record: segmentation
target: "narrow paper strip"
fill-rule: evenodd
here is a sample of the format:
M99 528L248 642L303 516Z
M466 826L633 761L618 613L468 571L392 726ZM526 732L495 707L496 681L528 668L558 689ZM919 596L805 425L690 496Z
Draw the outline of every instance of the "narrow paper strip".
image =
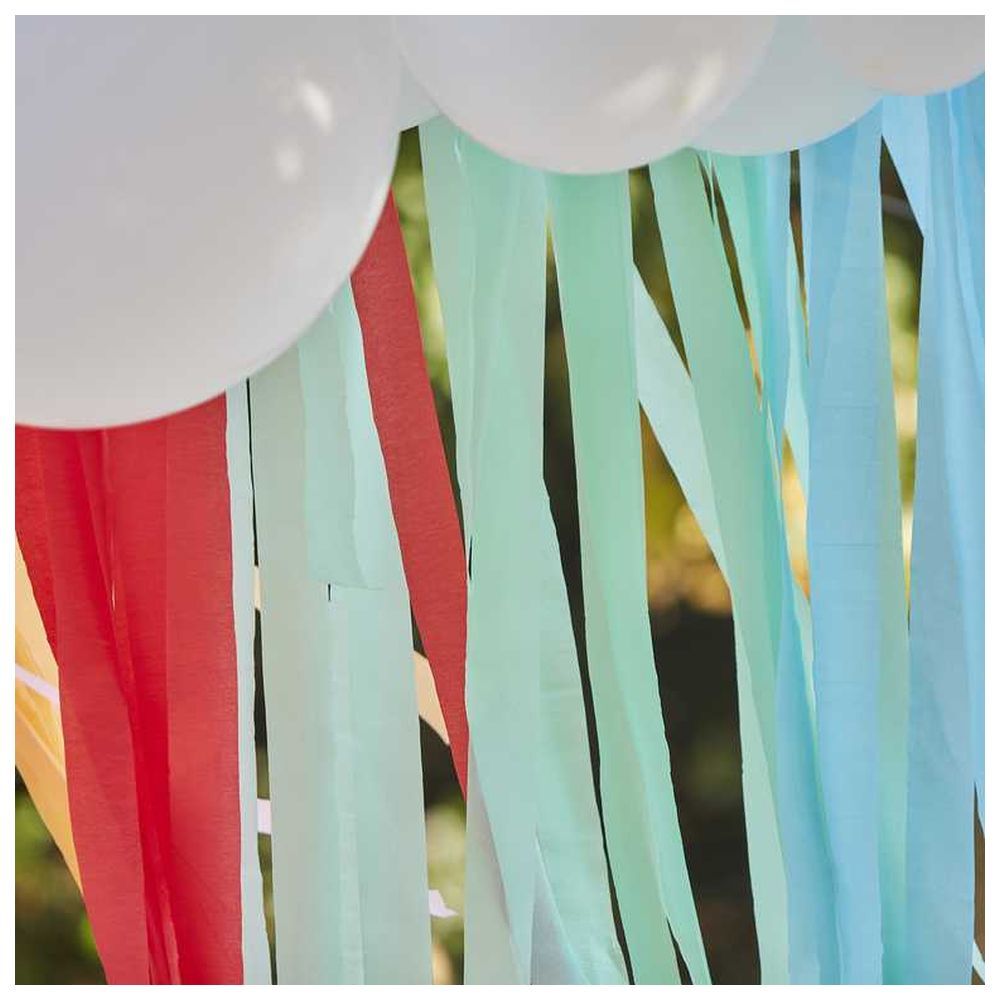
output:
M545 292L545 187L541 174L506 162L462 135L443 118L421 128L422 157L435 268L446 326L467 547L473 551L470 611L469 705L482 704L473 732L479 761L492 740L497 763L514 772L509 750L511 728L503 728L493 693L499 685L521 720L533 698L538 715L534 749L520 719L517 726L528 755L525 778L511 781L512 794L537 795L537 829L520 860L536 888L526 919L534 920L530 964L519 973L535 982L623 982L624 969L614 931L600 825L593 790L580 679L556 537L541 473L541 427ZM495 672L485 668L497 645L478 639L487 656L472 656L477 630L496 628L497 610L482 582L488 573L498 577L508 560L517 578L510 581L514 599L525 604L524 610L503 615L505 635L514 625L525 648L524 664L511 673L512 654ZM474 901L466 884L466 981L478 962ZM484 544L483 530L506 535L503 546ZM511 823L502 809L489 818L494 827ZM486 803L506 801L495 786Z
M948 97L936 95L926 99L930 169L921 290L918 388L919 404L911 582L911 695L907 862L907 975L911 983L968 983L968 947L975 911L973 813L974 781L971 675L982 672L984 616L984 416L976 363L968 344L978 322L961 290L955 176L947 151L951 145Z
M459 783L465 788L468 730L465 709L466 577L461 533L426 367L409 270L395 206L390 195L369 245L352 278L352 287L361 324L373 414L383 454L391 504L414 615L434 676L449 735Z
M634 972L639 983L677 982L678 976L667 920L695 982L708 982L708 969L689 882L672 787L669 756L660 713L645 590L642 481L633 321L631 248L627 178L624 174L593 177L549 176L548 186L570 378L579 496L588 657L600 746L602 795L609 854Z
M908 657L898 464L885 294L878 167L881 144L880 115L877 109L843 132L801 152L802 205L810 340L810 483L808 529L819 761L833 860L842 982L901 981L905 861L906 729L908 694Z
M247 384L243 381L226 393L226 447L229 478L232 551L232 595L238 695L238 722L243 970L245 985L271 984L271 961L265 923L263 889L258 847L256 742L254 725L255 675L254 655L255 615L253 592L254 559L253 506L250 460L250 435Z

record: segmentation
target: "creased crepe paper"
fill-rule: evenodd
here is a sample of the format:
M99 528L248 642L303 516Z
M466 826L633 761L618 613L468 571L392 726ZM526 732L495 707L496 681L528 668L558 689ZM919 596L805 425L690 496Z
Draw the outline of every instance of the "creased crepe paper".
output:
M247 385L242 382L226 393L226 445L229 476L232 550L232 597L236 655L238 702L238 744L239 764L242 925L244 983L250 985L271 984L270 954L265 922L263 888L257 837L257 769L254 718L255 686L254 646L255 635L253 501L250 461L250 436Z
M416 703L413 676L409 610L366 387L359 328L348 290L342 290L332 305L331 323L313 335L329 338L345 393L345 407L331 415L348 426L332 433L350 442L355 496L337 505L353 510L353 542L368 588L345 587L312 578L307 551L310 534L306 520L307 414L318 412L302 399L299 353L295 348L251 381L254 470L258 523L265 686L269 715L269 750L274 826L273 851L278 976L280 982L430 982L430 947Z
M808 524L816 703L820 769L834 870L842 982L902 981L905 860L906 737L908 702L908 648L897 449L885 290L878 167L881 144L880 115L878 109L838 135L800 152L803 230L810 340L810 486Z
M298 354L294 348L250 380L251 435L261 599L261 635L265 702L268 722L268 756L272 814L272 860L277 982L331 984L363 982L363 961L357 879L353 842L354 806L345 783L354 777L342 762L353 754L353 736L343 724L350 702L342 659L335 658L334 611L327 585L310 573L305 515L305 445Z
M948 93L949 123L947 147L931 146L928 120L929 100L921 97L895 97L884 100L884 131L886 142L926 241L930 241L934 207L931 189L931 149L940 158L945 147L951 150L951 190L942 195L940 209L949 212L954 224L953 253L957 262L964 321L960 324L969 344L970 362L976 376L973 386L982 412L985 386L984 366L984 76ZM973 644L965 650L972 704L971 720L977 809L982 823L985 815L984 623L971 628L968 635ZM952 446L964 450L982 439L982 417L970 429L972 441L957 436ZM966 612L984 608L979 598ZM944 199L953 199L950 208Z
M17 534L51 647L61 665L60 692L71 820L85 903L107 980L111 983L148 983L152 978L169 979L165 964L151 956L136 793L136 777L128 712L116 674L117 653L106 588L84 477L84 464L92 462L101 437L98 432L51 432L20 426L16 428L16 479L15 502Z
M456 440L467 547L474 551L470 599L468 703L485 702L474 731L494 740L503 759L511 730L492 732L496 722L489 708L490 689L474 685L493 654L486 643L487 657L473 657L474 623L487 634L497 620L496 606L484 598L486 573L499 574L497 545L484 547L483 530L507 532L506 546L526 530L524 545L506 555L520 578L509 583L528 607L522 617L500 616L517 623L521 642L536 659L536 672L521 681L498 661L490 685L501 685L517 706L529 684L541 689L536 747L525 778L537 791L537 827L530 861L535 888L530 974L531 982L624 982L625 971L614 929L601 830L593 789L580 677L558 547L541 471L541 428L544 320L545 201L542 175L494 156L440 118L421 127L421 149L435 273L441 296L456 417ZM470 881L466 884L466 982L470 981L476 932ZM519 489L518 503L498 504L499 493ZM508 822L503 813L490 824ZM522 506L523 522L513 517ZM478 451L478 464L468 461Z
M345 414L354 470L353 484L343 481L341 488L353 487L353 519L354 549L365 587L332 586L335 630L342 634L349 671L354 746L365 750L354 754L354 791L357 808L358 865L366 983L431 983L427 874L419 727L414 680L410 606L367 384L361 331L349 288L343 287L334 299L328 336L337 350L336 360L345 389ZM307 435L313 409L310 399L316 385L305 392ZM300 353L300 373L305 364Z
M679 976L670 936L672 930L695 982L708 982L709 974L688 876L671 781L669 755L660 711L646 601L642 482L633 322L633 278L627 176L617 174L591 177L549 175L547 180L569 369L579 494L587 647L600 750L603 811L609 855L634 974L638 983L676 982Z
M353 506L355 499L353 458L346 409L346 388L336 337L332 331L333 311L327 307L298 343L305 422L305 444L306 460L305 499L309 566L314 578L325 582L357 587L364 585L354 541L355 513Z
M16 675L20 682L15 689L15 763L43 821L50 832L76 882L80 884L79 870L72 835L66 786L63 740L58 710L58 672L31 589L20 547L15 544L15 641Z
M968 310L974 303L962 295L958 261L955 178L951 158L936 152L949 149L951 128L947 95L926 98L930 172L921 287L918 388L919 400L911 582L910 637L911 666L907 848L906 972L910 983L968 983L968 942L972 938L975 907L973 825L970 821L974 796L972 699L969 680L973 670L982 671L984 615L984 415L978 370L969 344L979 319Z
M801 309L798 297L798 274L788 221L789 181L787 156L736 160L715 158L723 201L735 219L748 219L744 232L738 224L733 230L742 285L749 300L760 305L752 312L759 326L756 339L760 353L764 414L741 414L737 419L764 419L770 427L768 468L747 469L751 478L764 474L763 485L777 517L777 531L770 517L766 523L772 545L768 557L780 567L780 590L766 594L768 609L779 608L775 682L775 796L788 899L787 932L788 977L795 983L834 982L838 976L830 863L816 769L814 725L799 623L798 586L792 574L780 487L783 450L782 416L786 407L791 337L801 338ZM735 336L729 341L729 350L741 351ZM797 357L797 374L803 378L805 365ZM719 494L719 504L732 503L731 496ZM788 282L794 282L795 298L789 299ZM779 917L772 924L760 919L758 925L778 927ZM766 582L775 586L774 574L767 574ZM674 271L680 263L676 258L668 264ZM796 353L805 346L799 340ZM681 280L694 280L690 273ZM730 314L735 304L730 296ZM770 941L768 951L777 951ZM731 396L723 390L719 398Z
M46 735L45 739L59 741L54 752L47 744L41 747L46 758L42 763L44 772L36 771L34 758L29 763L29 776L25 778L31 797L56 845L63 854L72 875L79 885L79 877L71 835L65 777L62 758L61 735L57 723L55 736ZM32 651L36 647L30 646L24 636L21 604L19 604L16 636L15 687L15 710L19 711L25 688L40 696L43 701L30 703L28 724L34 728L24 735L18 728L16 739L17 768L23 774L21 751L32 755L36 753L36 744L21 746L22 734L33 741L38 739L36 721L38 704L47 703L58 718L58 689L42 677ZM269 799L256 799L253 815L253 834L271 836L271 812ZM428 892L428 911L431 917L444 918L456 916L456 912L448 907L439 891L431 888ZM31 599L31 608L22 613L38 615L37 608ZM41 779L42 785L32 782L36 775ZM32 664L31 669L21 666L25 661Z
M733 596L740 726L743 751L743 790L762 982L784 982L788 978L786 892L770 766L773 770L773 654L765 603L769 581L759 579L769 557L760 527L774 506L766 500L765 477L767 451L743 332L720 241L714 230L695 153L688 151L650 166L659 226L692 376L724 553L721 563ZM741 203L734 201L734 218Z
M384 460L390 498L413 612L431 666L451 742L452 754L460 784L465 791L468 730L465 707L466 574L460 527L424 357L412 285L396 210L390 194L366 252L352 275L352 286L362 330L372 409Z
M544 192L538 175L523 169L506 172L503 163L454 135L452 143L459 143L459 194L474 219L469 248L471 272L467 300L452 304L452 311L467 307L470 319L449 329L449 347L468 364L455 366L452 384L465 382L463 396L472 406L456 424L456 437L462 441L467 478L462 484L467 545L474 559L468 585L466 704L482 810L470 810L465 907L465 983L529 983L536 888L537 787L534 764L537 755L541 616L538 573L529 565L540 546L537 485L541 480L541 337L544 327ZM486 819L489 835L477 834L474 825ZM483 244L493 244L495 259L483 257ZM478 860L473 854L485 849L489 857ZM518 323L508 322L519 309Z
M150 805L157 836L177 945L182 983L242 983L243 977L237 663L233 608L233 574L225 396L157 421L106 431L106 470L115 580L114 606L119 630L126 630L137 708L133 732L141 756L140 793L163 789Z

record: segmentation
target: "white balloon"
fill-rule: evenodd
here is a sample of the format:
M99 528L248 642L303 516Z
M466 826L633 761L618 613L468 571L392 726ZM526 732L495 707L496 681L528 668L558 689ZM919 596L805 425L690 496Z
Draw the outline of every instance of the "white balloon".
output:
M850 78L829 55L819 37L826 19L804 16L780 16L760 67L745 89L694 141L694 145L716 152L738 155L758 155L782 152L803 147L834 134L860 117L878 101L880 93Z
M385 199L398 143L395 115L400 70L388 22L365 18L203 17L20 18L16 27L16 308L16 419L24 423L64 427L103 426L152 418L203 401L263 366L285 349L322 309L364 251Z
M397 123L400 131L418 126L441 113L426 92L403 65L401 73L400 94L397 109Z
M396 18L397 34L405 61L443 113L475 138L507 157L538 167L572 173L589 173L624 169L654 160L684 145L740 91L757 66L773 30L773 18L729 16L603 17L570 16L502 17L419 17Z
M911 16L831 16L822 18L822 37L831 54L847 72L863 83L889 93L920 95L946 90L967 82L985 69L984 16Z

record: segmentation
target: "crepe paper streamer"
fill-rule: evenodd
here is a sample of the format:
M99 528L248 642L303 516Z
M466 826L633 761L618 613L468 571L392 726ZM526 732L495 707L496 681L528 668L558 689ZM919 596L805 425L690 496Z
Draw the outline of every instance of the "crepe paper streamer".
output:
M269 743L274 833L274 874L279 981L286 982L430 982L430 949L418 731L408 600L366 383L360 329L348 288L335 297L329 323L309 335L331 341L312 345L330 352L346 405L331 414L347 426L331 429L329 436L350 442L354 476L340 484L354 495L336 501L335 510L352 509L352 543L366 587L350 587L313 579L308 558L309 529L305 499L308 460L331 461L329 456L307 450L309 414L323 412L304 398L300 375L304 363L295 349L251 381L265 683L270 718ZM323 386L311 383L308 392L323 392Z
M785 755L791 771L778 771L793 783L784 793L786 840L791 839L785 857L790 897L806 904L798 909L794 926L784 916L785 877L775 809L770 789L760 781L767 769L746 677L746 655L742 640L737 636L737 666L740 683L740 714L744 747L744 791L752 883L761 943L763 974L766 980L786 978L785 961L790 962L792 981L815 982L830 976L818 968L817 951L830 934L810 931L830 907L829 889L822 895L824 879L822 823L812 767L812 736L805 677L797 631L785 638L790 659L790 693L779 704L779 715L792 712L787 730L799 719L800 730L789 734L797 739ZM715 501L693 386L651 299L637 275L634 283L640 399L652 428L717 559L724 577L727 573L715 509ZM789 864L805 852L805 862ZM789 566L783 579L792 581ZM819 914L807 912L813 906Z
M804 336L797 266L788 218L789 168L787 155L738 160L716 160L725 204L737 206L732 217L747 220L744 232L738 224L733 230L742 283L760 327L756 338L760 355L766 420L769 426L771 476L764 480L777 516L778 536L770 557L781 567L780 591L768 594L768 607L780 607L779 628L775 649L776 797L788 898L788 956L790 980L797 983L834 982L838 976L830 864L816 765L815 728L811 691L811 676L807 675L797 604L799 590L790 564L781 491L784 437L783 426L791 382L795 404L791 432L800 454L806 453L807 418L802 397L806 375Z
M434 685L433 675L430 669L429 663L425 657L418 653L413 653L418 714L440 738L447 747L450 742L444 718Z
M255 638L253 493L250 463L250 434L247 384L242 382L226 392L226 445L229 476L232 550L233 612L236 652L238 703L238 734L241 846L242 935L244 983L250 985L271 984L270 953L265 923L263 887L257 838L257 767L254 717L255 685L254 642Z
M54 432L19 426L16 430L16 480L15 501L17 534L49 642L61 666L60 687L62 728L65 742L68 797L85 904L107 979L109 983L144 983L171 978L161 948L151 952L154 928L148 928L143 854L140 840L135 768L128 711L116 673L117 651L106 586L85 479L85 466L93 466L102 440L99 432Z
M524 949L510 976L533 982L625 982L625 971L615 933L600 824L593 788L580 677L556 535L543 482L541 456L544 327L545 191L541 173L504 161L439 119L421 127L422 158L435 270L446 328L467 549L474 553L470 585L467 702L478 720L473 725L481 780L491 772L492 787L483 785L492 838L469 835L470 878L466 891L466 981L474 981L497 947L482 931L484 901L470 875L490 875L490 865L470 856L474 846L494 849L504 833L522 848L511 877L502 883L509 911L511 885L534 884L533 898L522 895L522 917L532 931L531 950ZM535 831L490 805L527 794L534 788L537 804ZM505 703L523 735L523 775L518 776L503 712ZM523 721L527 705L536 716L534 742ZM489 594L506 576L510 592L506 600ZM497 608L511 600L521 607L500 614Z
M15 542L15 678L15 764L42 819L53 838L78 886L80 882L79 868L72 836L66 787L64 746L58 708L58 673L19 547Z
M113 607L120 639L124 635L133 674L134 720L140 803L150 796L142 820L144 837L150 821L156 824L147 852L159 851L165 882L153 888L165 893L176 939L180 980L189 983L242 983L243 977L242 866L240 803L238 671L233 596L232 518L228 464L226 398L222 397L158 421L106 431L105 470L115 592Z
M902 982L905 881L906 741L908 702L908 655L897 448L884 281L879 182L880 115L877 109L847 130L800 153L804 243L810 340L810 483L808 531L819 759L834 870L842 982Z
M355 499L353 458L346 414L346 387L334 332L332 306L328 306L298 343L305 421L306 474L305 491L306 519L309 532L308 554L310 569L317 580L355 587L364 585L354 543L354 511L352 505Z
M741 739L744 750L744 795L763 982L782 982L788 979L787 926L784 877L775 811L774 686L777 609L767 595L780 593L779 532L769 471L768 446L735 297L719 237L713 226L695 153L687 151L650 165L658 219L697 403L724 552L723 563L733 597L738 689L745 689L740 715Z
M968 942L972 935L975 909L973 807L975 786L971 678L984 668L984 413L977 367L968 341L979 318L969 312L974 303L962 295L959 260L956 179L949 155L951 123L947 96L935 95L926 98L930 170L921 291L918 388L920 395L918 427L911 581L910 638L911 663L907 861L906 966L908 982L940 984L968 982Z
M679 976L670 936L672 930L694 982L708 982L709 974L689 882L671 781L669 755L660 712L645 590L642 480L633 321L630 219L626 174L586 177L550 175L547 180L569 368L578 480L588 659L598 730L603 811L609 855L634 974L638 983L677 982Z
M984 136L984 77L947 93L948 122L938 125L939 138L947 143L946 147L931 146L928 97L896 97L885 100L884 121L885 140L927 244L933 238L932 157L944 157L943 149L950 149L951 175L947 185L954 206L937 207L953 218L954 234L953 253L956 259L964 319L958 323L966 337L975 378L970 384L978 399L979 410L984 408ZM973 702L971 719L977 807L981 823L985 814L984 659L983 628L974 628L970 632L974 645L967 650L970 696ZM965 443L957 440L954 447L965 448ZM982 606L982 601L977 601L969 610Z
M956 196L956 236L960 278L967 319L966 327L978 381L978 398L985 400L985 190L985 77L981 76L962 88L958 88L948 94L952 129L952 158ZM984 623L981 619L971 632L975 644L968 661L972 704L973 762L975 775L978 815L985 830L985 674ZM983 601L978 598L970 610L982 609Z
M398 217L390 194L367 249L352 275L352 286L362 330L372 409L384 460L388 486L413 613L431 666L451 742L451 750L460 784L465 791L468 728L465 705L466 583L462 538L425 362L415 301Z

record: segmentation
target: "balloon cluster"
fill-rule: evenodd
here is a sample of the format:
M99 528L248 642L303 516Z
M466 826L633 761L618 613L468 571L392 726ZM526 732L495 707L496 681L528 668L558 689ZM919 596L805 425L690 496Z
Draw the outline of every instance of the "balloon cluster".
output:
M17 313L17 420L60 427L104 426L155 417L202 401L268 363L299 336L349 274L373 230L391 178L399 132L442 112L475 138L509 158L552 171L590 173L634 168L687 145L733 154L773 153L811 144L855 121L885 93L923 94L954 87L983 71L984 42L982 17L665 16L661 17L418 17L396 18L20 17L16 26Z

